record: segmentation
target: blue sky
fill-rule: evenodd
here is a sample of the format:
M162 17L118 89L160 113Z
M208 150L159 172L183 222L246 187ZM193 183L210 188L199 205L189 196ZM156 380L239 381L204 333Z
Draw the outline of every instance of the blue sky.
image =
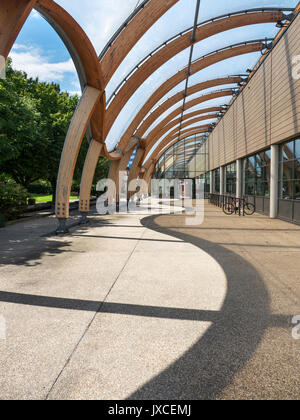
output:
M74 94L80 92L79 82L74 66L64 45L51 27L37 12L33 12L22 29L11 53L14 67L26 71L29 75L34 77L38 76L42 80L59 82L62 89ZM79 23L87 33L99 53L113 34L137 4L137 0L61 0L56 1L67 10ZM193 23L196 0L181 0L169 11L148 31L125 60L112 79L107 88L107 96L111 94L118 84L136 64L155 48L167 39L181 31L191 27ZM142 106L148 97L169 77L186 66L189 52L187 49L175 57L153 74L137 91L126 105L112 128L107 140L108 148L112 149L117 143L138 109ZM232 30L210 38L196 45L193 59L198 58L207 53L238 42L267 37L274 37L278 30L274 24L262 24ZM202 0L199 18L199 22L217 16L235 11L260 7L296 7L298 0L231 0L226 2L222 0ZM259 57L258 53L228 60L211 67L190 78L190 84L198 83L205 80L235 74L244 73L247 68L253 66ZM218 100L205 104L205 107L223 104L226 100ZM171 92L173 94L184 88L182 83Z

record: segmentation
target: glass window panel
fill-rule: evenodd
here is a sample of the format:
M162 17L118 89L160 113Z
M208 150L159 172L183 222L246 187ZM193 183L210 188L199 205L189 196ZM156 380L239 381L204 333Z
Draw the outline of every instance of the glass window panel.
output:
M296 158L300 158L300 139L296 139L295 142L295 156Z
M280 182L280 189L279 194L280 198L285 199L293 199L294 194L293 189L294 185L294 181L290 180L284 180Z
M296 160L294 163L295 167L295 171L294 178L300 180L300 159Z
M265 183L260 179L257 179L257 185L256 194L259 196L264 196L264 187Z
M262 168L262 180L267 181L271 180L270 179L270 166L265 166L267 167Z
M287 162L282 162L281 167L281 178L289 180L294 178L294 169L293 171L294 165L294 161L285 161Z
M263 189L263 194L265 197L269 197L270 195L270 183L268 182L264 182Z
M282 153L281 160L291 160L295 158L294 149L294 141L292 141L287 143L286 143L282 145Z
M250 181L246 182L245 187L245 194L248 195L252 196L256 195L256 187L255 189L256 185L254 180L252 181Z
M262 178L262 168L258 166L256 169L256 175L258 178Z
M256 165L255 161L255 157L253 156L247 159L247 169L252 172L255 172L255 167Z
M266 150L265 153L265 160L269 162L270 164L271 154L271 150L269 149L270 150Z
M295 189L295 194L294 198L297 200L300 200L300 180L296 180L294 181Z

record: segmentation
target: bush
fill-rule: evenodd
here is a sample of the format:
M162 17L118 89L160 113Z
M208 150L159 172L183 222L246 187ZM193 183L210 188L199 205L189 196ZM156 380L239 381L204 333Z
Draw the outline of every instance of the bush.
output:
M0 214L0 228L5 226L6 220L5 216L1 213Z
M72 191L71 195L75 195L73 196L79 195L80 191L80 185L79 185L76 183L72 183L71 191Z
M22 214L27 207L27 201L30 195L27 190L19 185L15 184L0 184L0 212L5 216L6 220L12 220L16 218Z
M31 184L28 189L28 192L31 194L51 195L52 191L51 185L45 182L40 182L42 183L35 184Z

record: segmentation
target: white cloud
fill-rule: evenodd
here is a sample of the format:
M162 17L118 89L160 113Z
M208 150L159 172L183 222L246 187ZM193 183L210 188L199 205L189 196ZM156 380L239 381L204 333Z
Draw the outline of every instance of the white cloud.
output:
M16 69L25 71L30 77L38 77L42 81L50 82L55 81L62 81L67 73L77 75L73 61L70 59L63 62L50 62L49 58L42 55L40 50L35 47L15 44L10 54L13 61L13 67Z
M40 14L35 10L33 9L31 13L31 17L35 19L40 19L42 18Z

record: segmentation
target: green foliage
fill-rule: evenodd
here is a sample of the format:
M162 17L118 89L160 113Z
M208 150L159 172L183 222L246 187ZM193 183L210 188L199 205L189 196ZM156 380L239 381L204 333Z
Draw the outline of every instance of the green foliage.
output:
M27 201L29 197L28 191L23 187L19 185L15 184L0 184L0 214L3 214L7 220L12 220L16 218L22 214L27 207Z
M110 160L104 157L101 157L97 166L95 173L93 184L96 185L101 179L105 179L108 178L109 170L111 162Z
M48 180L55 187L61 153L68 127L78 102L78 96L70 97L66 92L60 92L59 84L41 82L37 79L28 78L25 72L12 70L11 60L8 59L6 79L0 81L0 160L1 172L11 176L15 182L27 188L32 183L40 179Z
M51 184L47 183L49 182L42 181L41 182L33 184L31 184L28 188L29 193L32 194L38 194L49 195L52 193L52 189Z
M7 59L6 80L0 80L0 182L8 182L13 181L25 187L31 194L56 195L57 176L61 154L68 129L78 102L78 96L71 96L65 92L61 92L59 84L41 82L37 79L28 78L25 72L13 70L11 59ZM85 138L79 153L74 175L72 191L79 192L82 170L89 145ZM107 178L110 162L107 158L100 158L96 171L94 182L96 184L101 178Z
M6 218L5 218L4 214L0 213L0 228L3 227L5 227L6 222Z

